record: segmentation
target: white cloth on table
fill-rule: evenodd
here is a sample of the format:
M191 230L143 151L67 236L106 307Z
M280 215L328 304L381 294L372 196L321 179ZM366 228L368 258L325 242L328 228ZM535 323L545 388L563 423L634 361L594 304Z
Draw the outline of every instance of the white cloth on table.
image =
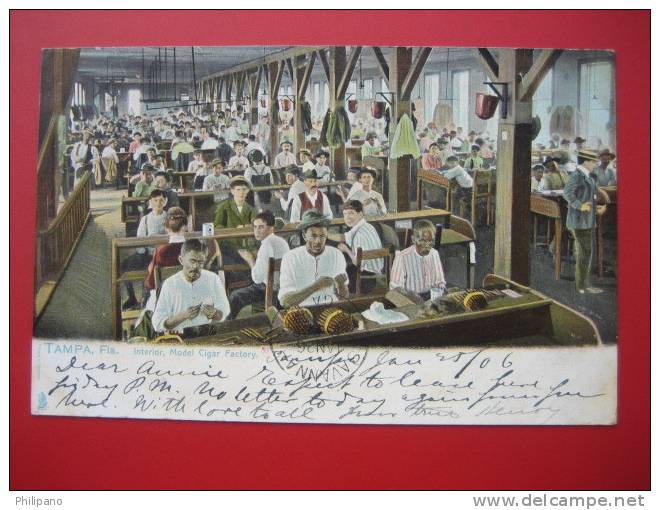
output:
M371 304L370 308L362 313L365 318L379 324L385 324L401 322L411 320L408 316L401 312L385 309L383 303L377 301Z

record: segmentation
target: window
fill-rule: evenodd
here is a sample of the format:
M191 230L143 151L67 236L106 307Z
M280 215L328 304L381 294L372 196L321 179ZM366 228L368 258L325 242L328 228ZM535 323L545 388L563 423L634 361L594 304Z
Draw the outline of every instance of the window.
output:
M374 95L373 94L373 80L371 79L367 79L363 80L363 86L362 95L364 99L373 99Z
M424 83L424 123L427 124L433 121L433 116L435 108L438 103L440 90L440 73L430 73L425 74Z
M113 99L111 95L106 92L104 95L104 111L109 112L111 112L113 107Z
M72 100L72 104L75 105L83 105L84 103L84 91L81 83L79 82L75 82L74 87L74 92Z
M614 84L613 66L611 62L602 61L580 63L579 102L579 108L582 118L578 134L586 138L588 146L597 147L599 142L606 146L614 147L615 141L615 132L613 119L614 97L613 82Z
M456 127L462 127L465 133L469 130L468 116L469 112L469 70L457 71L452 73L452 94L453 120Z
M324 115L326 111L327 111L329 107L330 93L328 83L324 83L323 91L322 108L322 114Z
M136 115L141 114L141 102L140 104L141 97L141 93L140 89L130 89L128 92L128 100L129 114Z
M316 115L320 115L321 111L321 101L320 82L314 82L312 89L312 97L313 113Z
M533 111L533 116L539 115L541 123L541 130L534 143L539 143L547 145L551 137L549 128L552 105L552 71L550 69L537 89L532 99Z

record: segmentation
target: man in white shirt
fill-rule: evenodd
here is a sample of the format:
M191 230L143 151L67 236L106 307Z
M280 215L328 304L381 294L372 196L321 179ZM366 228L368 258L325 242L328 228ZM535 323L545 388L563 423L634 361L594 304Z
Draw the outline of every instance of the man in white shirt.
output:
M363 251L381 249L382 243L379 235L374 226L366 222L362 203L357 200L348 200L342 207L343 216L346 224L350 229L343 234L328 234L329 239L339 243L337 248L349 258L352 263L347 267L350 283L350 291L355 293L355 283L357 279L357 252L360 247ZM361 275L372 277L361 281L361 293L369 293L374 289L376 282L372 276L382 274L384 263L383 259L370 259L363 262L361 268Z
M332 181L332 172L329 166L326 164L330 156L328 152L322 149L315 154L316 160L316 170L319 180L323 182L328 182Z
M250 134L248 137L248 142L245 148L245 152L249 160L251 152L256 150L265 155L265 151L261 143L257 142L255 134Z
M312 162L311 158L311 154L309 150L305 148L301 148L298 152L299 158L301 162L300 165L302 168L303 173L307 172L308 170L312 170L316 168L316 165Z
M179 260L182 266L182 270L166 280L163 284L152 318L152 323L155 330L159 332L172 330L183 333L184 328L206 324L213 322L224 321L230 312L229 304L221 278L216 274L203 268L206 261L208 250L205 241L197 239L189 239L183 243Z
M446 138L440 138L437 143L440 150L439 155L440 159L446 163L447 159L453 155L453 151L449 145Z
M76 143L73 148L70 157L73 170L74 168L75 182L76 184L82 177L85 171L91 169L92 163L95 156L94 151L98 152L91 142L92 132L86 129L83 132L82 140Z
M215 194L215 200L218 201L226 199L229 195L229 177L223 173L225 167L224 160L217 158L212 161L212 167L213 173L205 177L203 187L203 191L213 191Z
M281 152L277 154L275 158L273 163L272 168L279 170L279 169L286 168L290 165L297 165L296 159L293 153L291 153L291 142L285 141L280 144Z
M327 220L332 220L333 216L328 197L318 189L318 175L315 169L311 169L303 174L304 179L303 183L305 187L305 191L293 197L291 205L290 223L295 223L299 222L306 211L311 209L315 209L323 214Z
M308 306L331 303L348 297L349 293L345 259L340 251L334 247L326 246L329 222L318 210L310 209L304 214L300 226L305 244L288 252L283 256L281 265L279 299L283 307L302 306Z
M268 272L269 258L279 260L290 250L286 241L275 234L275 218L271 211L263 211L257 215L253 221L253 226L255 239L261 243L256 256L250 251L246 249L238 249L238 255L251 267L251 277L254 283L250 286L234 290L229 298L231 312L229 319L235 318L243 307L249 304L264 301ZM274 278L274 286L275 290L279 289L279 274L275 273Z
M275 197L280 200L280 205L285 214L288 219L290 215L290 207L294 197L305 191L305 186L299 178L300 174L300 169L297 165L293 164L286 167L285 176L285 182L291 187L283 192L279 191L274 192Z
M248 159L244 156L245 145L243 141L239 140L233 142L233 146L235 154L230 158L227 167L228 170L232 171L239 171L243 172L249 167L249 163Z
M215 149L218 147L219 143L217 139L214 136L207 134L207 136L204 140L201 146L202 151L203 150L208 150Z
M457 156L450 156L446 161L448 169L441 173L448 180L455 179L462 190L471 190L473 183L473 178L459 165Z
M377 175L376 170L370 167L364 167L360 170L359 177L359 181L362 186L353 188L348 192L347 200L357 200L361 202L364 208L364 213L367 217L374 216L380 216L387 213L387 208L382 195L373 189L373 184Z
M420 220L413 226L413 245L396 253L392 268L390 280L390 289L401 288L408 292L414 293L425 299L429 298L431 289L437 289L443 291L446 285L442 266L438 251L434 248L436 231L435 226L429 220Z
M241 135L238 128L238 122L236 118L231 118L231 125L227 128L225 137L230 145L237 141L241 141Z

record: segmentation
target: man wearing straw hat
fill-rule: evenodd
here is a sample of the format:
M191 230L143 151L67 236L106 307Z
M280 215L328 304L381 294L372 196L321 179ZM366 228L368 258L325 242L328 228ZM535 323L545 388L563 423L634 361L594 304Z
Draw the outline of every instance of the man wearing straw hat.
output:
M580 150L577 157L578 167L570 176L563 193L564 198L568 204L568 209L566 221L566 225L573 235L575 240L575 282L577 291L582 294L586 293L595 294L603 291L598 288L590 286L589 282L591 267L593 232L595 226L597 190L596 176L594 171L598 163L598 155L592 151Z
M347 298L349 293L345 258L337 248L326 246L330 221L316 209L311 209L305 212L300 223L300 228L305 244L286 253L282 258L280 274L280 289L278 295L280 303L285 307L298 306L307 306L330 303Z

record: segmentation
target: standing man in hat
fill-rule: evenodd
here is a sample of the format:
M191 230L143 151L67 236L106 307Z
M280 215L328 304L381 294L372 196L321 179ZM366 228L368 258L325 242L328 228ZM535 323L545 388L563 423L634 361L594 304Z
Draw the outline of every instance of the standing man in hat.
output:
M357 200L361 202L364 208L364 215L368 217L375 216L380 216L387 213L387 208L382 195L373 189L373 185L375 181L377 174L375 169L371 167L365 166L360 170L359 177L359 181L362 187L354 187L348 192L347 201L353 200Z
M288 217L293 197L305 191L305 187L302 181L299 179L300 175L300 169L297 165L293 164L287 166L285 172L285 183L290 186L288 190L274 192L275 197L279 199L281 207Z
M578 165L576 171L571 174L563 194L568 206L566 225L573 235L575 240L575 282L577 291L582 294L587 293L593 294L602 292L602 290L589 285L591 266L593 234L595 224L597 191L596 175L593 173L598 163L598 156L593 152L581 149L578 153L577 159Z
M299 158L301 162L300 165L304 174L307 170L312 170L316 167L314 163L311 159L311 152L305 148L301 148L298 152Z
M376 145L376 141L377 135L373 132L369 132L366 136L365 142L361 148L361 154L362 158L370 156L377 156L381 154L381 150L379 145Z
M291 143L287 141L284 141L280 144L281 152L277 154L274 160L273 164L273 168L277 170L281 169L286 168L290 165L297 165L295 156L291 152Z
M284 254L281 261L279 300L283 307L299 306L307 306L331 303L348 297L349 293L345 258L339 250L326 244L328 233L329 220L315 209L310 209L303 215L300 227L305 244Z
M307 171L303 175L304 179L303 183L305 187L305 191L297 195L294 195L291 205L290 223L295 223L299 222L306 211L310 209L315 209L323 214L327 220L332 220L333 216L328 197L318 189L318 175L315 169Z
M237 171L244 172L249 166L249 162L247 158L244 154L245 143L241 140L236 140L233 144L235 154L230 159L227 168L230 171Z
M595 172L597 176L597 182L598 186L612 186L616 185L616 174L612 162L615 158L615 154L606 148L599 152L599 156L600 164L596 167Z

